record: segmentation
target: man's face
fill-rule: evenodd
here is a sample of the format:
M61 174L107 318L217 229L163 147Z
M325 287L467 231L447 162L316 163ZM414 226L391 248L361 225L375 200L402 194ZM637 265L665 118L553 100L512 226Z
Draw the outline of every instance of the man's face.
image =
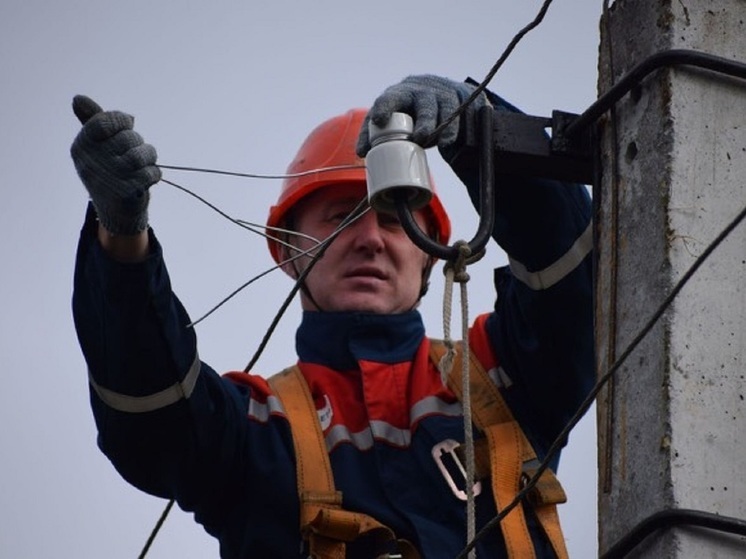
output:
M304 281L312 297L323 311L361 311L385 314L401 313L412 309L418 300L424 268L429 257L411 242L395 217L379 214L370 210L347 227L330 245ZM364 184L351 184L322 189L308 196L296 207L294 227L298 232L323 241L329 236L367 194ZM312 241L296 236L294 243L302 249L311 248ZM318 310L302 292L301 299L303 310ZM414 215L421 228L425 231L425 220L420 211ZM310 259L303 257L296 266L301 271Z

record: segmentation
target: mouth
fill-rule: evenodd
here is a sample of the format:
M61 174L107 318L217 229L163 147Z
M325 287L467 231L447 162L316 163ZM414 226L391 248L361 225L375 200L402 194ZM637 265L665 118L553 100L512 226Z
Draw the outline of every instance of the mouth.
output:
M355 268L345 273L344 276L347 278L369 278L376 279L384 281L388 279L388 275L381 270L377 268L371 267L358 267L360 268Z

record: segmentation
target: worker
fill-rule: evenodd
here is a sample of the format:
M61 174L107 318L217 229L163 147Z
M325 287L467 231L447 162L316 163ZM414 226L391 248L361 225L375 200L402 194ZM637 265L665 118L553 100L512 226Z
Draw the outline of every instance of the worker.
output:
M295 341L299 382L314 407L313 421L294 420L288 400L266 376L236 372L219 375L201 359L188 314L172 291L160 244L148 224L149 188L161 179L155 150L133 130L133 117L117 111L104 111L88 97L76 96L72 107L83 125L70 150L90 201L77 252L73 307L78 338L88 366L92 406L102 450L125 480L149 494L173 499L219 541L221 557L456 557L466 544L465 489L474 496L476 527L480 530L505 505L488 472L472 486L460 478L451 451L433 452L450 440L456 447L464 443L463 410L456 389L444 385L417 307L426 288L434 261L411 242L395 217L368 209L339 233L301 283L302 314ZM507 253L510 265L495 270L496 299L470 325L470 349L519 428L521 455L504 461L518 476L528 443L539 461L593 385L591 211L585 186L498 175L493 238ZM364 156L370 148L364 110L352 110L321 123L307 138L290 166L278 201L269 211L267 230L286 229L268 241L271 255L293 279L299 279L313 257L297 253L330 236L366 195ZM383 126L394 112L408 113L414 121L414 140L422 143L474 90L475 86L432 75L418 75L387 88L374 102L367 119ZM520 507L518 528L489 530L476 545L477 557L563 557L554 526L544 524L541 503L525 501ZM433 142L464 183L471 198L478 201L478 156L463 141L465 125L486 102L503 111L517 110L494 93L483 94ZM314 492L304 490L304 476L311 478L324 466L307 463L298 450L318 436L330 469L331 505L322 498L309 518L305 507ZM437 242L448 243L451 223L437 195L413 215L419 226ZM490 456L513 456L513 447L503 447ZM477 443L486 436L475 428Z

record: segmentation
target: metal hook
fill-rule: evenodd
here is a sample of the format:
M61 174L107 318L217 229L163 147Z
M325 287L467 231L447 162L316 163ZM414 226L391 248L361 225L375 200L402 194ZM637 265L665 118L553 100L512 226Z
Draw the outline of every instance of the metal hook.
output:
M488 104L479 109L478 117L481 133L480 184L480 206L479 210L480 218L477 231L473 239L467 243L471 255L482 254L492 234L494 223L494 181L493 116L494 110L492 106ZM417 224L407 203L406 192L400 193L394 192L397 215L405 232L416 246L431 256L448 261L456 261L462 253L458 246L462 241L450 246L441 244L430 238Z

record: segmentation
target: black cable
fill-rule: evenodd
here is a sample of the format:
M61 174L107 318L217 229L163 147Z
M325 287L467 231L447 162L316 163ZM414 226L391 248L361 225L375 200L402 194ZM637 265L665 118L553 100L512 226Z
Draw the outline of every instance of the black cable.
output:
M298 277L293 287L278 311L254 354L245 368L244 372L249 372L260 357L284 313L303 284L305 279L328 247L346 227L360 216L364 212L367 207L368 201L365 196L350 213L329 236L320 243L317 250L313 255L311 260Z
M255 232L253 228L227 214L216 206L194 192L176 183L166 179L161 178L160 182L170 185L195 198L213 210L226 219L239 226L250 231Z
M171 165L159 164L156 166L162 169L190 172L195 172L221 175L245 178L268 179L278 179L295 178L323 172L328 172L340 170L355 169L365 168L365 165L360 164L340 165L326 167L314 169L297 173L283 174L268 174L246 173L206 168L201 168L186 166L177 166Z
M172 498L167 504L165 508L153 529L140 554L137 559L144 559L160 529L165 521L170 511L174 504L174 500Z
M630 71L616 84L567 127L564 132L567 136L571 136L585 129L600 118L605 112L627 93L640 83L647 75L660 68L670 66L683 65L701 68L737 78L746 79L746 64L709 54L691 50L671 49L654 54L636 66Z
M471 255L483 254L486 246L491 237L495 218L494 205L495 177L493 139L493 107L488 104L479 109L478 117L480 132L481 157L479 159L479 221L477 230L474 236L467 246ZM396 189L393 194L396 212L402 227L409 238L417 247L430 256L454 263L461 255L464 247L443 245L431 237L419 227L409 206L407 194L404 189Z
M455 559L464 559L482 537L500 523L505 516L522 501L538 482L540 477L549 466L549 462L564 445L570 432L592 405L597 395L603 387L621 367L629 356L647 335L686 284L712 253L746 217L746 207L744 207L735 218L731 221L702 253L677 283L652 316L604 375L598 381L547 451L546 455L533 476L511 502L496 516L491 520L478 532L473 541L468 544Z
M310 271L329 245L344 229L348 225L360 216L367 206L367 198L364 198L340 224L330 236L322 242L308 264L301 273L291 291L283 303L262 340L258 348L243 371L248 372L260 357L282 316ZM155 538L166 519L174 503L174 499L170 499L148 538L138 559L144 559ZM198 195L170 181L163 181L193 196L213 209L234 223L241 224Z
M690 278L715 249L746 216L746 207L738 215L705 250L679 281L653 315L612 366L600 379L547 451L546 456L533 476L516 496L497 516L487 523L459 555L457 559L465 557L482 537L498 523L533 490L552 458L565 444L567 436L591 406L600 390L613 376L631 353L647 335ZM595 121L647 75L662 66L681 64L696 66L741 78L746 78L746 65L711 55L686 50L670 50L653 55L635 68L593 105L567 127L565 133L569 136L585 128ZM425 143L430 143L482 93L523 37L541 23L553 0L545 0L535 19L516 34L485 78L459 107L431 133ZM309 264L304 270L278 312L258 348L244 370L249 371L260 357L279 321L308 274L330 243L342 230L341 224L339 229L323 242ZM208 169L159 165L165 169L202 172L254 178L284 178L284 175L262 175L228 172ZM139 557L144 557L173 505L174 500L170 500ZM246 227L197 195L169 181L163 181L181 189L194 196L234 223ZM359 212L365 203L364 199L355 211Z
M670 509L655 513L639 523L605 553L599 559L620 559L624 557L647 537L655 531L681 525L685 525L701 527L737 535L746 536L746 521L744 520L691 509Z
M515 35L503 53L482 82L467 100L443 123L433 131L430 138L436 138L445 127L459 116L477 97L483 91L523 37L527 33L540 24L553 0L545 0L539 12L533 21ZM304 270L273 320L255 353L243 371L248 372L260 357L282 316L315 263L331 241L341 232L342 226L327 239L317 256L315 256ZM159 165L160 168L175 170L221 174L231 176L254 178L286 178L282 175L263 175L228 172L211 169L164 165ZM175 501L170 500L158 522L151 533L145 546L138 559L143 559ZM192 195L231 221L243 227L247 226L232 218L202 198L170 181L163 181ZM359 212L366 199L352 213Z
M518 32L513 38L486 76L467 99L443 122L433 130L424 143L424 145L432 145L443 130L452 122L461 115L472 102L483 92L523 37L541 23L553 0L545 0L538 13L533 20Z

